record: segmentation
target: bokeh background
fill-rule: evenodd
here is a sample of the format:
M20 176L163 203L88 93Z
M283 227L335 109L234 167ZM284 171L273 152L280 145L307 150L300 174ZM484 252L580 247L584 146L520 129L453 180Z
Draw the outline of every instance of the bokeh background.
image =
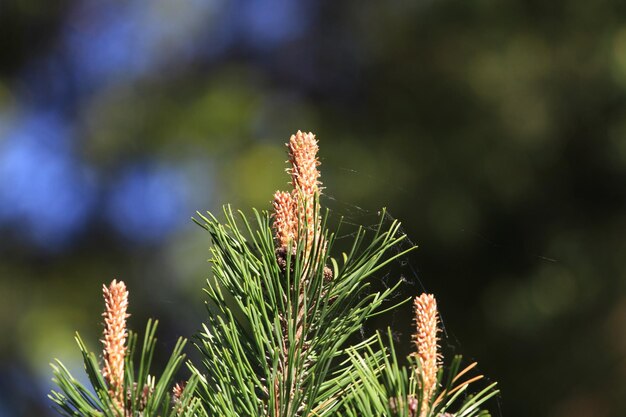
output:
M296 129L316 131L320 141L323 176L330 213L356 223L371 224L383 205L420 248L410 258L406 294L425 288L438 296L447 331L444 345L480 362L480 371L501 383L502 397L489 405L496 416L603 417L626 416L626 3L615 0L516 1L474 0L357 1L141 0L0 0L0 416L52 416L46 394L51 387L49 361L58 357L80 374L81 366L72 335L78 329L95 351L99 349L101 285L115 277L126 281L131 291L131 327L141 331L148 316L161 319L159 350L165 354L179 335L192 335L203 318L201 287L208 274L208 237L189 220L196 210L219 210L224 202L246 210L252 206L268 209L272 191L286 186L284 143ZM408 341L408 313L391 320L400 340Z

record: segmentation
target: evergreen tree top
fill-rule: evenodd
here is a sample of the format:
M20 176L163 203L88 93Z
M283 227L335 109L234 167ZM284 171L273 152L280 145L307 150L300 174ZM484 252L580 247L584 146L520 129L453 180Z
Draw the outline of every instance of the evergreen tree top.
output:
M414 298L415 318L414 352L402 366L396 356L392 339L378 334L356 343L351 342L370 317L398 307L387 303L402 281L382 290L372 289L371 278L414 247L393 254L390 250L405 238L397 221L385 226L383 217L372 234L359 227L348 253L333 254L336 232L327 228L328 211L321 210L319 199L322 189L317 152L319 148L315 135L298 131L287 143L292 190L275 192L271 213L254 210L253 221L225 206L223 222L210 213L199 214L195 221L210 234L211 272L205 287L207 317L193 343L202 355L200 363L185 363L192 376L185 383L174 379L184 360L184 339L180 339L159 378L150 373L155 344L156 322L149 321L137 361L137 334L126 331L128 293L123 282L114 281L103 289L105 302L102 366L77 335L91 389L80 384L58 360L52 367L59 390L49 394L59 412L67 416L145 417L152 416L296 417L303 416L391 416L422 417L445 416L470 417L487 415L481 405L497 394L494 383L469 396L469 386L482 376L468 377L475 363L460 371L461 357L455 357L446 367L438 347L439 317L435 297L426 293Z

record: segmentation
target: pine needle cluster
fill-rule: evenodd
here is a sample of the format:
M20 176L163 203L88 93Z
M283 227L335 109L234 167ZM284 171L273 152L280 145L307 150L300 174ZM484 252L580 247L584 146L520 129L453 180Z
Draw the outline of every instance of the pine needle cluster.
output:
M146 417L155 416L292 417L336 416L469 417L489 415L480 407L497 393L494 383L471 395L468 387L482 376L468 377L476 363L460 370L461 359L458 355L445 367L439 346L439 314L434 296L425 293L414 299L415 323L414 352L401 364L396 355L392 337L379 333L357 343L352 342L370 317L398 307L388 303L402 281L379 291L371 287L372 278L409 250L392 252L404 238L397 221L385 225L384 214L373 232L357 229L350 249L336 258L332 256L336 233L327 228L328 211L320 209L321 190L317 140L313 134L298 131L287 144L291 190L275 192L272 212L254 211L251 217L225 206L222 221L208 212L194 220L211 236L211 274L205 283L206 318L193 342L201 354L200 363L185 363L189 377L186 381L175 381L184 359L185 340L180 339L159 377L150 372L155 345L156 323L149 320L141 348L137 348L137 334L126 330L128 292L123 282L115 280L102 289L105 301L103 345L101 360L76 336L91 387L84 387L58 360L52 367L59 390L49 394L59 412L66 416Z

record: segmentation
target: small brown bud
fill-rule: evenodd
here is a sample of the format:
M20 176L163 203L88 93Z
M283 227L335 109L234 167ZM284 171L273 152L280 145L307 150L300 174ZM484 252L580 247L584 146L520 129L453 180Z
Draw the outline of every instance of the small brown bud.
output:
M324 280L327 282L331 281L333 278L333 272L331 268L327 266L324 266L323 272L324 276Z

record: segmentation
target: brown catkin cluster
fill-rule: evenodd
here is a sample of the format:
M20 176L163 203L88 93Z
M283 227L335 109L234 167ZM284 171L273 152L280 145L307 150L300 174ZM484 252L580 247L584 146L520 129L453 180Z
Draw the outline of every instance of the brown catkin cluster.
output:
M126 341L127 337L126 320L129 316L127 313L128 301L128 292L124 283L125 282L113 280L108 288L103 284L103 294L106 308L103 314L104 320L104 332L102 342L104 346L103 352L104 362L102 373L109 386L110 392L119 408L123 408L124 398L123 386L124 376L124 362L126 351Z
M420 416L425 416L428 412L431 399L436 388L440 359L438 348L439 319L436 300L432 294L423 294L414 299L414 305L416 329L413 339L416 349L415 353L418 357L420 362L420 368L417 370L423 394L423 399Z

